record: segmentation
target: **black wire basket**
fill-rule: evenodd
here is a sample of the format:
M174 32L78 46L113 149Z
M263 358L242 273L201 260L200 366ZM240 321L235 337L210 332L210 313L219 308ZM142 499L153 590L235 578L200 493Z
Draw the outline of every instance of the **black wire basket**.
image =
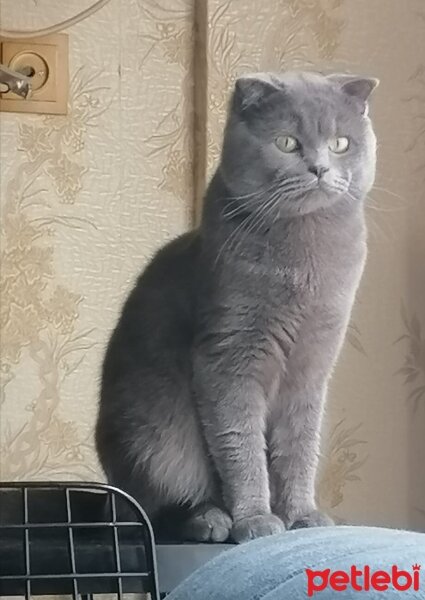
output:
M80 596L89 598L94 594L113 594L120 600L127 593L146 593L154 600L159 599L154 539L151 525L145 513L135 500L121 490L103 484L57 483L0 483L0 596L23 596L28 600L34 595L70 595L75 599Z

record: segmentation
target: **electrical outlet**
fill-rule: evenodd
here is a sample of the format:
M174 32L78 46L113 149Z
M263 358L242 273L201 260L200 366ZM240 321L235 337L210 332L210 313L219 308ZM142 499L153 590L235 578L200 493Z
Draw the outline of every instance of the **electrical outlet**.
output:
M31 78L31 94L26 100L11 92L0 94L0 111L53 114L66 114L68 101L68 36L64 34L55 34L48 36L25 40L0 40L1 52L1 62L13 71L19 72Z

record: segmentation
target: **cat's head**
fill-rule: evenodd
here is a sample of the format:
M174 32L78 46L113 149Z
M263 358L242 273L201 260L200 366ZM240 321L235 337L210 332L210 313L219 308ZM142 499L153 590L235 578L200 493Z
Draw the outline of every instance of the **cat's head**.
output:
M272 195L281 215L305 214L334 204L340 200L360 203L373 184L376 158L376 140L368 114L368 98L379 81L372 78L336 74L327 76L308 72L290 72L280 75L263 73L244 76L237 80L230 106L230 111L224 138L222 158L220 169L225 182L233 196L239 196L249 212L256 208L256 203L269 202Z

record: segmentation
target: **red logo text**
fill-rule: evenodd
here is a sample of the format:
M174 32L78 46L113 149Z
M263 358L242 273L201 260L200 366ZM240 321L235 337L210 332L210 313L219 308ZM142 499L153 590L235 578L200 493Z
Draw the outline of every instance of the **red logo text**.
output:
M371 571L370 566L367 565L362 568L352 565L349 571L331 571L331 569L319 570L306 569L307 581L307 591L309 598L329 587L335 591L345 591L350 588L358 592L373 590L380 592L384 592L391 588L398 591L405 591L410 590L419 591L420 587L420 565L415 563L410 571L400 569L394 564L389 571L383 570Z

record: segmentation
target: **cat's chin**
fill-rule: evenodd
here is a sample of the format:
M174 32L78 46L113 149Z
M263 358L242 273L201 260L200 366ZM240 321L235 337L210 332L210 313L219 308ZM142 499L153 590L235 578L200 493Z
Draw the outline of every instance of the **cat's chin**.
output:
M306 194L290 207L289 212L293 215L305 215L313 213L319 210L329 208L336 204L340 200L344 197L344 193L335 190L329 191L318 188L307 192Z

